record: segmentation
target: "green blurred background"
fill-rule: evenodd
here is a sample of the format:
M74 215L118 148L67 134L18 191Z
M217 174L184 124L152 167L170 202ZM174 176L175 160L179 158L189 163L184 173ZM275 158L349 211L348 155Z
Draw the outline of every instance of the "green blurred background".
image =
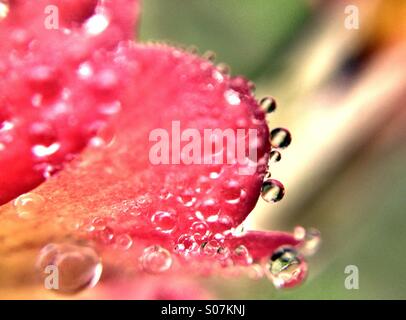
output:
M233 74L244 74L257 83L257 96L274 95L280 106L270 119L271 126L286 126L293 132L293 143L283 154L283 160L272 168L272 174L286 184L287 193L282 202L274 205L259 204L248 223L249 228L292 230L297 224L321 230L323 241L320 251L309 260L310 271L309 278L300 288L276 291L266 279L254 281L243 277L239 279L217 279L203 284L215 288L218 298L278 299L406 299L406 249L406 110L406 2L401 0L343 1L263 0L144 0L141 36L142 41L157 40L179 45L196 46L200 51L213 50L217 55L217 61L229 63ZM356 265L359 269L359 290L347 290L344 286L346 265ZM346 6L352 4L359 10L359 29L345 29Z

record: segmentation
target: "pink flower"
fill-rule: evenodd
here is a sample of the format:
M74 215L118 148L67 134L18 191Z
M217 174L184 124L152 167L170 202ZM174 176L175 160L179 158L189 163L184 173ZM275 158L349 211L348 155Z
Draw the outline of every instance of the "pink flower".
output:
M0 201L4 203L18 197L0 209L0 220L7 221L3 231L8 237L11 229L26 234L16 241L24 243L27 235L39 247L44 246L36 261L40 272L49 265L56 265L63 277L61 291L72 292L97 283L103 270L102 282L107 284L94 296L116 298L184 298L187 291L167 296L160 283L190 283L190 275L223 274L226 270L239 273L256 269L259 276L266 274L277 287L291 287L301 282L307 274L307 266L303 256L316 238L301 229L294 235L282 232L242 231L239 227L254 207L262 190L268 200L278 200L284 193L278 181L267 180L263 187L270 150L279 145L270 139L264 112L252 94L252 84L242 77L232 77L202 57L166 45L138 44L132 41L138 3L132 0L98 1L38 1L34 3L23 1L11 1L8 14L1 23L0 35L4 40L0 45L0 113L0 166L2 173L0 184ZM212 130L212 137L223 139L223 132L235 134L233 142L213 151L218 140L211 141L208 150L204 148L206 130ZM58 27L54 28L51 19L44 24L44 11L52 16L52 2L59 11ZM142 279L141 293L127 295L133 278ZM192 293L188 297L203 297L199 290L187 285ZM32 193L24 193L39 185ZM239 153L237 146L243 146Z

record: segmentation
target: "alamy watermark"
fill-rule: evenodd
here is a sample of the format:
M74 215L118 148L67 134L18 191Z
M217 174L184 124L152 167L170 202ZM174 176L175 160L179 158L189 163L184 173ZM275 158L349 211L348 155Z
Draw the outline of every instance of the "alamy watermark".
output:
M159 128L152 130L149 135L149 140L152 144L149 151L149 160L154 165L159 165L180 164L189 165L196 164L200 165L221 164L236 164L240 165L238 171L239 175L251 175L255 173L257 169L258 133L257 129L203 129L202 131L194 128L181 129L180 121L172 121L170 133L167 129Z

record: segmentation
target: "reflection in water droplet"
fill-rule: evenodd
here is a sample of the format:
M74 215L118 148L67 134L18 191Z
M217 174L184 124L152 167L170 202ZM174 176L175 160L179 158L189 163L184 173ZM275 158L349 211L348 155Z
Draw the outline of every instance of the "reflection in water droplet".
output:
M161 273L169 270L172 265L173 260L171 255L169 251L165 249L160 246L154 246L156 245L145 248L141 257L141 264L144 270L149 273Z
M261 193L262 198L267 202L277 202L281 200L284 197L285 191L283 184L277 180L273 179L268 179L263 183Z
M168 233L172 232L175 228L177 224L177 215L175 212L163 211L157 211L152 215L151 220L151 221L155 227L156 230L161 232L164 233Z
M305 256L311 256L315 254L318 250L320 248L321 242L321 232L316 229L312 228L308 230L306 230L302 227L299 226L294 229L294 235L295 239L299 241L303 241L299 249L300 253L304 255Z
M275 150L270 153L269 162L271 163L275 163L280 161L282 156L281 157L281 153L278 151Z
M20 218L31 218L33 217L41 211L45 201L43 197L37 194L33 193L28 193L20 196L16 199L14 201L14 207L17 213Z
M1 0L0 3L0 21L4 19L8 16L10 9L9 5L9 1L7 0Z
M260 101L260 105L263 111L267 113L271 113L275 111L277 107L276 101L274 98L270 97L265 97Z
M41 250L37 259L37 268L41 275L44 279L44 283L47 289L53 289L60 292L67 293L74 293L90 287L94 287L99 281L102 271L102 266L100 258L93 248L70 244L48 244ZM51 271L54 276L56 271L56 277L49 277ZM57 283L48 283L51 279Z
M275 128L277 129L273 129L270 133L270 140L272 147L277 148L285 148L289 146L292 140L290 132L286 129L282 128Z
M292 287L301 283L305 277L307 273L307 265L305 261L301 258L296 250L292 247L288 246L285 246L278 249L273 253L265 267L266 275L267 273L268 278L272 281L276 288Z

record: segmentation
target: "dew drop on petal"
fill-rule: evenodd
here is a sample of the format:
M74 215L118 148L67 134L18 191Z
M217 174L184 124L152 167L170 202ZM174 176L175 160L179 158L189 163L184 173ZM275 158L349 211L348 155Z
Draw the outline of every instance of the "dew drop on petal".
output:
M220 245L218 241L214 240L209 240L211 241L204 242L201 246L201 251L204 255L213 257L214 256L217 254L220 247Z
M248 249L244 245L240 245L234 249L233 256L233 261L238 265L244 265L244 266L252 264L253 260L250 254Z
M264 180L261 191L261 197L267 202L277 202L281 200L284 197L285 191L283 184L277 180L273 179L269 179L265 181Z
M99 256L94 249L90 247L71 244L47 244L40 252L37 258L37 269L44 280L44 284L47 289L52 289L58 292L65 293L75 293L87 288L94 287L98 282L101 276L102 270L102 264ZM56 278L49 277L50 273L58 272Z
M39 144L33 146L31 150L32 150L32 152L37 158L41 158L48 157L54 154L59 150L61 146L60 143L56 142L48 146Z
M292 287L301 283L305 277L307 273L307 266L306 262L302 259L297 251L293 247L287 246L283 246L275 251L269 259L265 267L265 271L268 278L272 281L276 288Z
M286 129L282 128L275 128L277 129L273 129L270 133L270 140L272 147L277 148L285 148L289 146L292 140L290 132Z
M236 106L240 105L241 101L240 97L239 96L238 92L235 91L231 89L230 89L226 91L224 95L228 103L233 106Z
M274 98L270 97L266 97L262 99L261 98L260 105L262 109L265 113L271 113L275 111L277 107L276 101Z
M156 230L163 233L169 233L173 231L176 227L177 223L177 216L176 212L164 211L157 211L152 215L151 220L152 224L154 225Z
M110 23L108 16L104 14L99 13L101 14L96 14L91 17L86 21L84 26L87 33L91 35L97 35L101 33L106 30Z
M208 50L210 51L206 51L202 56L202 58L208 60L212 62L214 62L216 58L216 53L214 51Z
M154 245L144 249L143 253L141 257L141 264L144 271L155 274L164 272L170 269L172 265L173 260L172 259L171 253L167 250L160 246Z
M122 250L126 250L130 249L133 243L133 241L130 235L126 234L120 234L122 235L118 235L115 240L116 247Z
M17 214L20 218L28 218L35 217L42 209L45 202L44 198L38 194L32 193L28 193L21 195L17 198L14 201L14 207Z

